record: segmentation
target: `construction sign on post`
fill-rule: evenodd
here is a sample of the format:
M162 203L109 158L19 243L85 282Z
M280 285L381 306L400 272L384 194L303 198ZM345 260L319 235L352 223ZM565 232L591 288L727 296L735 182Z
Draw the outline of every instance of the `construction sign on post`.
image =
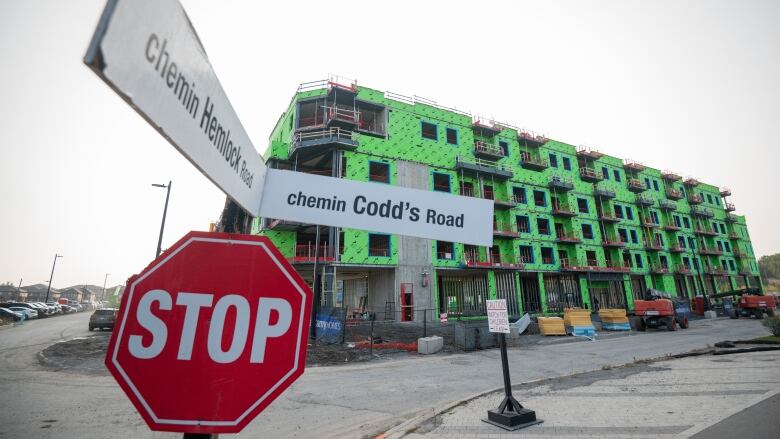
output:
M487 313L489 326L489 332L500 333L510 333L506 300L504 299L498 299L496 300L486 300Z

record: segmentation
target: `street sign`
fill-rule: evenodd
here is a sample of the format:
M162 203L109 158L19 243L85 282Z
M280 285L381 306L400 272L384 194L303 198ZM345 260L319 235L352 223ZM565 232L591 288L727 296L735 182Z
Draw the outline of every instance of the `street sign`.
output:
M502 333L510 333L506 300L504 299L498 299L496 300L486 300L487 311L489 327L489 332Z
M107 350L106 366L152 430L194 433L237 433L299 377L304 372L312 292L267 237L200 232L190 232L137 275L130 278L122 300L115 330Z
M84 59L85 63L194 165L232 199L253 216L257 216L265 176L266 166L250 140L225 93L185 12L177 0L108 0Z
M493 234L493 200L461 196L432 191L414 189L378 183L368 183L276 169L268 169L260 216L297 222L345 227L484 246L492 246Z

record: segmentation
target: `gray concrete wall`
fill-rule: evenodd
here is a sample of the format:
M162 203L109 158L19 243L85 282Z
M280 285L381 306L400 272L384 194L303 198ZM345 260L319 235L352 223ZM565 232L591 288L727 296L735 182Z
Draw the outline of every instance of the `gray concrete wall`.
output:
M431 321L436 319L435 300L432 284L432 279L434 274L431 257L433 240L404 236L398 236L398 265L396 269L394 299L400 311L400 283L409 283L413 284L414 310L435 309L427 312L427 320ZM429 190L429 167L423 164L398 160L396 164L398 186L420 189ZM422 311L415 312L414 320L420 322L425 318ZM423 287L422 282L424 273L428 275L428 285Z
M395 269L389 268L381 270L374 270L369 272L368 283L369 291L368 306L375 314L378 320L388 319L393 320L397 314L398 308L398 300L395 293ZM396 311L394 315L385 315L386 301L393 301L393 309Z

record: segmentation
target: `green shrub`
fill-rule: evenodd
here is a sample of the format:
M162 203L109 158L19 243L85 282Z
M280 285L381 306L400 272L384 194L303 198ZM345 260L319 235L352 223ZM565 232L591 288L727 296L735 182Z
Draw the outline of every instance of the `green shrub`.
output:
M767 316L763 318L762 324L767 327L774 336L780 336L780 317L776 316Z

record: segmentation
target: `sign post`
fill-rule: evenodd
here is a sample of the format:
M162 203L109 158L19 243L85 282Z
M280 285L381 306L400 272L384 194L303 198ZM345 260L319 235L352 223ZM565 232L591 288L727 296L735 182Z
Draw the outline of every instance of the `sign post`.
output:
M507 355L505 334L510 332L506 300L501 298L496 300L486 300L489 328L490 332L498 333L502 367L505 396L497 409L488 410L488 417L482 421L510 431L520 429L543 422L537 419L534 411L523 407L512 395L511 384Z

